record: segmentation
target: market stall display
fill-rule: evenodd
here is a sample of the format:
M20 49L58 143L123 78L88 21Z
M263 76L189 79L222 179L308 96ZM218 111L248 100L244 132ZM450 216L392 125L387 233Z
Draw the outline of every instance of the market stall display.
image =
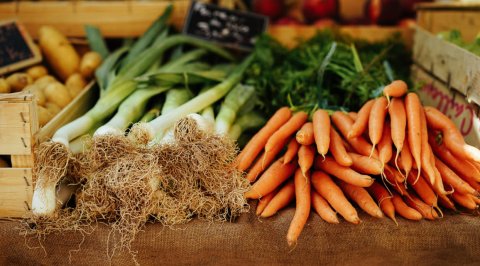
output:
M56 246L50 241L62 236L82 235L82 241L63 240L74 263L82 255L103 249L103 255L84 262L147 264L152 257L166 258L164 245L175 254L190 254L177 260L183 263L213 262L209 255L200 259L196 252L231 254L239 260L222 259L226 264L293 262L304 257L306 262L317 251L329 254L324 241L333 241L341 254L360 244L365 248L355 250L347 260L335 252L334 262L353 261L368 253L372 261L418 263L412 256L411 236L420 233L435 244L421 250L430 257L434 248L466 255L456 262L471 263L478 251L474 244L479 236L471 233L476 224L480 190L480 151L475 140L465 135L466 119L452 117L436 104L438 88L448 92L457 74L445 81L436 71L437 57L421 48L429 42L440 42L448 53L468 53L457 39L440 38L419 28L413 46L410 40L412 29L395 27L334 27L320 31L318 26L272 26L261 36L256 37L253 51L240 50L178 32L190 1L160 2L135 2L106 4L98 2L52 3L49 8L64 10L75 7L69 14L100 24L85 27L81 34L75 25L66 37L85 36L92 51L78 53L63 34L72 21L65 23L59 32L49 27L42 27L37 37L49 67L37 66L6 78L0 84L5 90L24 86L17 81L42 80L51 72L59 80L36 93L0 95L0 141L6 142L4 136L20 137L24 147L15 145L15 153L0 150L0 199L15 207L14 211L0 208L0 215L22 217L15 230L28 246L41 247L49 254ZM102 5L122 9L128 6L123 22L145 12L146 5L153 9L134 26L136 33L118 33L122 21L114 28L101 22ZM383 248L394 245L407 258L400 260L378 256L370 247ZM323 7L313 7L314 1L305 1L309 11L322 13L321 18L337 16L328 10L341 1L322 1ZM0 257L7 262L25 263L11 243L16 237L2 242L12 254ZM396 1L366 1L368 6L380 3L371 21L382 21L383 7ZM38 119L36 113L56 108L57 115L49 122ZM16 3L15 13L20 15L39 7L28 2L24 5ZM58 263L60 250L43 260L34 258L28 263ZM470 248L459 251L449 245L439 232ZM248 8L240 1L217 1L221 5ZM164 231L152 236L160 228L184 228L180 234ZM478 134L478 117L473 114L470 130ZM470 100L477 90L458 86ZM123 37L140 34L138 39L108 40L103 37ZM457 102L457 106L478 111L476 104ZM13 223L0 223L0 232L10 232ZM79 15L89 7L97 17ZM359 237L380 229L379 237ZM4 134L4 125L18 130ZM269 1L252 1L255 8ZM282 16L280 11L270 10L277 19ZM308 21L317 20L316 14L308 14ZM260 254L264 244L273 248ZM14 109L21 116L9 117ZM0 14L10 9L0 5ZM38 256L36 251L29 251L27 256ZM334 241L334 233L343 235ZM412 65L410 49L414 52Z

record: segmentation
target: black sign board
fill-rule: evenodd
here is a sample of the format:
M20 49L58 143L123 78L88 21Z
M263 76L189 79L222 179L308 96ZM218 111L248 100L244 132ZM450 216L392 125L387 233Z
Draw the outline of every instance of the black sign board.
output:
M260 15L248 12L244 12L222 8L215 5L192 1L188 16L186 20L183 32L189 35L216 42L224 46L245 50L249 50L253 48L256 37L266 30L268 22L268 18Z
M35 64L41 61L41 55L37 48L33 43L30 37L24 29L15 21L5 21L0 23L0 75L9 72L31 65Z

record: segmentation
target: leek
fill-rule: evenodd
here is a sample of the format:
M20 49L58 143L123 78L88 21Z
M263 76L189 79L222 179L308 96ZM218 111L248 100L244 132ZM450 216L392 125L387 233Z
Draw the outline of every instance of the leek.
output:
M167 92L165 101L162 109L161 112L162 115L174 110L179 106L191 99L193 96L191 92L187 89L185 88L181 88L183 89L172 89Z
M161 139L169 128L173 126L175 122L181 118L193 113L199 112L225 96L241 79L245 71L249 66L253 60L253 55L250 55L222 82L205 92L200 94L181 106L170 112L157 118L146 124L145 129L149 135L152 142L157 135L157 140Z
M220 134L227 134L231 126L234 122L239 111L248 101L254 95L255 89L251 86L246 86L239 84L227 94L222 104L219 112L216 118L215 125L215 131Z
M160 99L155 99L153 100L154 104L148 112L146 112L140 120L142 122L149 122L157 117L161 114L161 110L163 106L163 101Z
M178 35L167 38L164 42L148 49L141 54L138 60L122 68L115 79L110 85L113 88L107 89L104 96L99 99L95 106L84 115L59 129L52 138L53 142L61 143L67 147L70 140L71 140L86 133L97 121L100 121L113 114L122 101L130 95L136 88L136 82L132 80L146 71L155 61L159 57L167 50L172 47L184 43L204 48L227 59L234 59L227 51L205 41L182 35Z
M237 140L243 132L251 129L255 129L260 127L266 123L266 121L264 117L258 114L253 112L250 112L243 115L239 116L237 120L235 122L230 128L228 132L228 136L232 139Z

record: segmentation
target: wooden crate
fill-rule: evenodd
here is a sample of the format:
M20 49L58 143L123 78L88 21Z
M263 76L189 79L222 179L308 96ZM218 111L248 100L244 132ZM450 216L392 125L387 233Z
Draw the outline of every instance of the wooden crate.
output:
M473 41L480 30L480 4L476 3L461 3L458 2L454 3L423 3L416 6L417 10L417 24L432 33L436 34L442 31L448 31L452 29L457 29L462 31L462 35L466 41Z
M426 105L435 107L448 116L456 125L464 137L467 143L480 148L480 107L476 104L467 102L464 96L457 91L448 86L446 83L436 78L421 68L414 65L412 68L412 80L422 86L418 92L423 104Z
M85 113L95 102L97 95L92 82L70 103L65 108L43 127L39 129L37 115L37 108L32 95L23 92L0 95L0 155L6 155L10 157L11 163L11 168L0 168L0 217L21 217L27 213L30 209L33 190L34 179L32 174L34 165L34 148L36 144L46 140L60 127Z
M69 37L82 37L85 35L84 30L84 25L89 24L98 26L105 37L127 37L138 36L144 33L150 24L160 15L171 2L174 6L170 23L179 29L181 29L190 4L190 0L179 0L175 1L62 1L42 2L27 1L0 3L0 18L5 19L19 19L35 39L37 37L38 29L43 25L51 25L58 29Z
M413 51L414 63L445 83L450 87L458 91L466 97L467 101L474 102L478 105L480 104L480 57L458 46L440 39L433 34L424 29L418 27L415 33Z

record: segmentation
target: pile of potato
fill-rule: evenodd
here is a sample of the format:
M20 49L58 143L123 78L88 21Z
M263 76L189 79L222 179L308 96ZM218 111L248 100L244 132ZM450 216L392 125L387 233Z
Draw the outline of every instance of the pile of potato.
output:
M47 123L76 97L86 86L88 81L93 80L94 72L101 63L102 59L98 53L90 51L81 56L77 52L65 36L55 29L48 26L42 26L39 31L39 46L46 61L55 76L51 75L45 66L41 65L34 66L24 70L24 71L11 74L5 78L0 78L0 93L7 93L24 91L28 91L34 94L38 109L39 126L43 126Z

